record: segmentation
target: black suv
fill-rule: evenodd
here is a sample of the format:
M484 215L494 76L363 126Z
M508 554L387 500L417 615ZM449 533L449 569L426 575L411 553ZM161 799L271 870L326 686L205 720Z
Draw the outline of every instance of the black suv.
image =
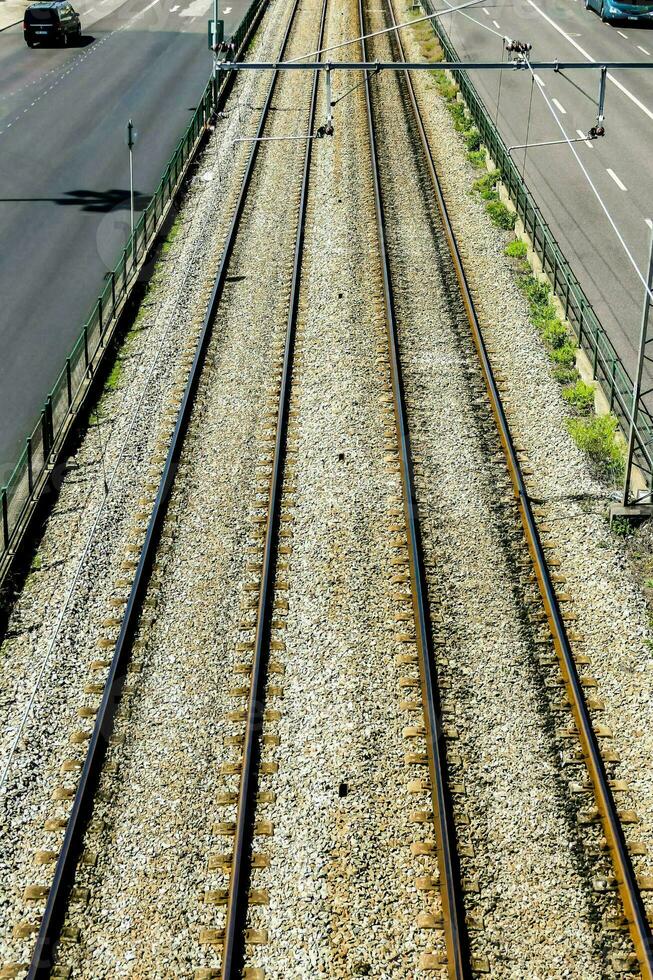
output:
M24 37L28 46L32 47L37 43L57 43L65 46L72 42L78 41L81 37L81 24L79 16L67 0L51 0L51 2L34 2L26 9L24 17Z

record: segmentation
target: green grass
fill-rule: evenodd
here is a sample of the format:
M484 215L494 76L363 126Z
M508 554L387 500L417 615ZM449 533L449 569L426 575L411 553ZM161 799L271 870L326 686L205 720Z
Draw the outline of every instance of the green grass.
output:
M616 439L618 423L616 418L611 415L605 415L586 418L571 418L567 420L567 427L575 443L589 458L603 475L618 478L622 475L624 467L624 452L622 447Z
M112 392L119 388L123 370L121 360L116 360L105 384L105 391Z
M526 258L528 251L527 245L519 239L515 239L508 244L504 250L505 255L513 258L524 259Z
M579 378L575 383L564 388L562 394L565 401L583 415L589 415L594 406L594 387Z
M182 223L179 214L175 219L163 244L161 250L162 254L166 254L170 250L182 227Z

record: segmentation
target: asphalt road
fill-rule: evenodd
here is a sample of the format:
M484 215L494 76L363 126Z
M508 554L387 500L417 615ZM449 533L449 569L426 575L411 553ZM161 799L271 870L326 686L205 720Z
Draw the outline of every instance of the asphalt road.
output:
M524 166L526 180L627 368L633 374L639 337L644 288L568 145L515 150L515 161ZM468 18L459 13L445 17L447 29L462 59L502 60L502 35L533 43L532 59L640 61L653 63L653 28L628 23L608 26L580 0L498 0L475 7ZM653 124L653 70L614 71L607 88L605 138L574 144L606 206L615 221L639 269L646 270L653 212L652 183ZM571 137L583 136L595 122L598 94L598 72L578 71L561 74L541 72L534 89L528 142L562 139L561 132L543 97L544 91L554 103L556 113ZM497 115L500 130L508 146L526 143L532 80L529 72L502 72L500 96L498 72L474 72L470 75L493 115Z
M147 203L176 144L188 123L211 71L206 28L212 0L85 0L75 4L82 18L84 44L73 48L27 49L19 26L0 33L0 279L0 486L8 478L24 440L40 412L44 398L59 373L108 271L116 260L129 230L129 168L123 131L131 116L139 134L135 152L136 207ZM233 0L221 7L227 35L234 31L250 0Z

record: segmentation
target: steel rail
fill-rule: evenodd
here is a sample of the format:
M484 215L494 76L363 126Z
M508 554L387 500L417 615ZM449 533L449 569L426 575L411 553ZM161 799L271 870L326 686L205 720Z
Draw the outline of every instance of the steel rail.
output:
M116 711L126 679L127 666L148 582L148 578L177 470L216 311L224 289L228 269L261 143L255 141L252 146L205 316L199 333L197 345L147 529L101 700L67 824L27 975L27 980L46 980L53 965L54 950L65 918L66 907L93 802L102 763L113 728ZM257 136L263 134L279 76L276 72L272 77L259 122ZM294 1L281 45L280 57L284 56L300 1Z
M653 943L650 927L596 735L538 530L531 501L494 374L451 220L410 75L406 73L405 78L413 112L448 245L467 315L506 460L524 531L564 682L580 738L584 757L593 787L603 829L611 856L616 880L642 976L646 980L653 979ZM399 33L395 31L396 43L403 59L403 47ZM390 17L396 23L392 0L387 0Z
M364 55L362 61L317 61L309 60L301 62L230 62L222 64L225 71L250 71L278 69L282 71L331 70L357 71L362 70L376 70L425 71L442 70L517 71L528 70L527 62L517 61L491 62L473 61L410 62L403 59L396 61L368 60ZM529 61L528 65L536 70L559 72L563 70L641 70L653 68L653 62L595 62Z
M227 908L227 918L221 967L221 980L231 980L241 975L245 953L244 944L248 893L254 844L254 816L258 784L259 740L263 721L267 667L269 661L275 578L277 567L278 541L295 343L312 153L318 94L319 76L316 72L312 85L300 197L278 410L273 465L271 477L253 655L251 679L238 799L238 807L233 846ZM325 30L328 0L323 0L318 36L318 47L322 46Z
M452 806L448 787L445 739L442 725L436 666L432 640L432 629L414 482L411 448L405 401L393 288L386 237L386 224L377 150L369 74L365 73L365 91L376 217L382 272L387 335L389 348L394 409L399 446L400 466L409 554L409 562L421 686L425 715L426 738L442 900L448 976L453 980L471 977L471 963L465 951L468 947L461 879ZM358 0L361 34L365 33L363 0ZM367 59L367 42L362 38L363 59Z

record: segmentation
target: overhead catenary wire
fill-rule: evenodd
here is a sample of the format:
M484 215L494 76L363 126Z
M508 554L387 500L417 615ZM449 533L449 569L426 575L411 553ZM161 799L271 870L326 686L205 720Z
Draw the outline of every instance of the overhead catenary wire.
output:
M575 148L553 104L542 87L538 85L538 89L562 134L587 182L607 218L629 261L650 299L653 300L653 290L649 287L646 277L639 267L628 244L604 201L602 196ZM535 76L534 70L527 56L523 61L533 77Z
M328 52L340 49L407 27L412 27L420 23L434 19L448 14L457 12L478 4L482 0L466 0L466 2L458 6L437 11L398 25L394 27L385 28L380 30L346 40L299 56L292 59L288 59L287 64L305 61Z
M461 13L461 16L492 34L501 38L505 41L505 37L501 32L466 13ZM453 8L451 5L450 0L443 0L452 10L461 8Z

